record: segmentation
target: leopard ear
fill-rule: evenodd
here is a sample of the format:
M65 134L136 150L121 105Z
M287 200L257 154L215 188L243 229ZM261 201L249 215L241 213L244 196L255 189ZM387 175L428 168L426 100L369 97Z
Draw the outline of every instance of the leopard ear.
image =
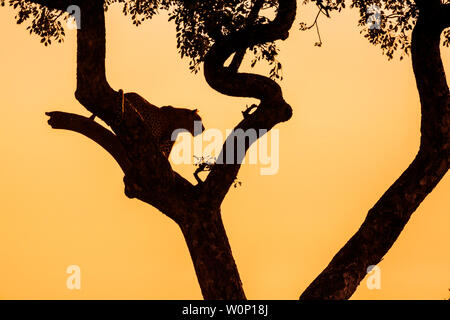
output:
M192 112L190 113L194 114L198 114L198 109L195 109L190 111Z

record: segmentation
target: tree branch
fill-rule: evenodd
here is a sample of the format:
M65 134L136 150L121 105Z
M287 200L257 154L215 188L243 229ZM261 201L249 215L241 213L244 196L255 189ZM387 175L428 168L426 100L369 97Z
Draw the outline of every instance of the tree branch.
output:
M228 69L232 72L237 73L242 63L246 53L247 49L248 48L244 48L237 51L234 55L232 61L229 66ZM254 24L262 7L263 7L264 1L265 0L255 0L255 2L252 7L246 22L247 26Z
M443 4L440 0L415 0L418 9L423 19L429 20L429 25L435 25L440 29L444 29L450 27L450 3Z
M257 74L239 73L224 67L225 62L235 52L239 52L255 45L280 40L284 40L288 37L289 31L295 19L296 11L296 0L280 0L277 14L274 20L267 24L251 24L239 31L231 34L219 40L214 44L205 57L204 72L208 84L214 89L226 95L241 97L250 97L260 99L261 103L257 110L242 121L236 126L235 130L241 129L245 132L249 129L255 129L259 137L260 130L270 130L278 123L289 120L292 115L292 108L284 101L281 88L276 82L266 77ZM229 189L232 185L240 168L241 159L235 159L233 164L225 163L226 156L225 152L227 144L236 142L236 136L230 135L224 145L219 159L224 159L224 164L216 164L212 169L203 186L207 199L216 205L220 205ZM249 148L255 140L245 144L245 153ZM234 150L236 155L238 147L235 143Z
M50 9L54 9L62 11L66 11L69 6L74 5L79 5L80 1L83 1L81 0L25 0L28 2L37 4L46 7Z
M242 63L246 53L247 49L241 49L235 53L231 62L228 68L231 72L238 72L239 69Z
M131 101L124 96L123 92L117 92L111 88L106 78L105 65L106 46L105 41L105 22L103 1L97 0L86 1L81 2L82 27L77 33L77 83L76 98L84 107L107 123L115 134L107 133L105 128L99 128L94 122L87 119L80 119L79 116L59 113L50 113L51 119L50 124L56 128L61 127L75 129L101 143L122 165L126 174L124 179L126 196L136 198L153 206L176 222L183 232L198 276L200 286L205 299L246 299L220 215L220 208L206 202L200 203L199 199L203 194L201 189L195 187L188 181L172 170L170 164L160 151L150 127L143 119L133 104L146 103L145 99L139 96ZM124 160L125 155L129 162Z
M50 117L48 121L49 125L54 129L60 129L67 130L79 133L94 141L106 150L110 154L111 154L116 161L120 166L123 172L126 174L131 170L131 163L125 150L116 136L109 130L92 120L82 116L70 113L60 112L49 112L45 114Z
M450 3L449 3L442 5L440 12L440 19L442 24L444 28L450 28Z
M443 29L436 28L436 22L431 16L420 10L418 20L413 31L411 51L414 71L421 102L422 110L421 144L419 152L414 161L395 183L387 191L369 212L364 222L358 231L335 256L327 267L311 284L299 299L347 299L351 297L366 274L368 266L377 265L395 242L412 215L426 197L442 179L448 171L450 166L450 101L449 90L440 54L440 36Z
M126 174L124 179L126 195L131 198L137 198L155 207L177 222L183 220L195 191L194 187L189 182L173 171L168 161L161 153L150 130L134 107L131 102L124 98L123 92L117 92L112 89L106 79L105 64L106 49L105 40L105 22L103 0L80 1L82 16L82 28L77 31L77 83L76 98L84 107L107 123L112 129L115 134L108 134L93 123L84 122L74 114L69 116L58 113L51 113L51 123L57 127L71 126L75 129L90 135L96 142L107 143L102 146L112 154ZM113 136L118 142L113 141Z

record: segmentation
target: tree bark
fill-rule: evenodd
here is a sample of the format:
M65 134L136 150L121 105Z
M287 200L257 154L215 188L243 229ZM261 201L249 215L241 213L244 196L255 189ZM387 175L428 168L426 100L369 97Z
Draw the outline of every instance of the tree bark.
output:
M181 229L189 249L195 270L201 289L204 298L208 300L216 300L220 299L231 300L245 300L246 298L235 262L232 253L222 220L220 209L208 209L204 208L192 214L189 220L184 223L180 224Z
M443 8L438 1L418 1L419 15L412 37L412 61L422 108L421 142L419 151L413 162L401 176L387 191L369 212L364 222L358 231L336 255L322 273L315 279L301 296L300 299L349 299L365 276L369 266L378 264L395 242L412 215L426 197L435 187L448 171L450 158L450 106L449 91L440 54L440 39L442 31L449 26L448 21L450 17L441 14Z

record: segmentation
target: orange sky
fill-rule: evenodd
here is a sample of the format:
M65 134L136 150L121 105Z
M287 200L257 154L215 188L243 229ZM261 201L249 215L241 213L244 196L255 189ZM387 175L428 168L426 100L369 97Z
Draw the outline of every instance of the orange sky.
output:
M280 46L285 79L282 83L286 99L295 110L292 120L276 127L280 130L280 170L277 175L261 177L259 165L245 165L238 175L244 186L230 191L223 205L223 218L247 296L251 299L296 299L358 228L367 212L414 158L419 142L420 107L410 59L389 61L360 35L356 26L357 12L348 11L320 23L324 47L314 47L316 33L298 31L298 22L313 18L312 11L302 7L290 38ZM0 25L2 36L0 91L3 98L0 122L1 173L0 230L0 299L200 299L201 295L186 245L176 224L148 205L124 196L121 170L110 156L93 142L75 133L52 130L46 123L45 111L60 110L89 115L74 98L76 56L75 31L67 31L66 43L45 48L21 26L16 26L11 8L0 8ZM209 88L201 74L190 74L187 60L180 60L176 50L174 26L160 16L138 28L134 27L117 5L107 12L107 73L113 88L138 92L153 104L197 107L207 128L229 129L242 117L241 112L251 100L226 97ZM382 290L369 291L364 281L352 298L357 299L443 299L449 297L450 279L449 230L450 220L450 178L448 174L414 215L399 239L380 265L382 276ZM81 269L81 290L68 290L66 268L70 265L79 265ZM193 166L174 166L192 181ZM443 61L450 67L450 51L443 49ZM267 74L269 70L262 65L257 70Z

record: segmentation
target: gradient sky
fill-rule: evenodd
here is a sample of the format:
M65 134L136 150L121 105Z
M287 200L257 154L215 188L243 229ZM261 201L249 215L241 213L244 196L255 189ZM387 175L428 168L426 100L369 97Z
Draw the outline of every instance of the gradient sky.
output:
M314 12L302 6L290 38L280 45L285 80L281 82L287 102L294 108L294 118L276 128L280 130L280 172L273 176L261 176L259 165L245 165L238 175L244 186L230 190L222 208L224 221L247 296L251 299L296 299L359 227L369 210L414 158L419 144L420 106L410 59L389 61L360 35L357 26L357 12L348 10L330 20L322 18L319 22L324 43L322 48L314 47L316 32L298 32L299 21L312 21ZM0 299L201 299L201 294L186 245L176 224L148 204L125 198L121 169L106 152L93 142L75 133L51 130L43 112L57 110L89 115L74 98L76 57L75 31L68 31L64 44L46 48L22 26L16 24L11 8L0 8L0 31L2 35L0 91L2 97L0 178ZM118 6L114 5L107 14L107 72L112 88L138 92L153 104L198 108L207 128L231 129L242 117L241 112L251 100L226 97L209 88L201 74L189 73L187 60L180 60L176 47L174 26L162 15L136 29ZM449 233L450 219L450 178L448 174L414 215L396 243L380 264L382 280L382 290L369 291L363 280L353 299L449 299L450 277ZM75 264L81 267L81 290L68 291L66 267ZM174 166L193 182L193 166ZM442 55L445 65L450 67L450 50L445 48ZM269 69L262 64L257 70L267 74Z

